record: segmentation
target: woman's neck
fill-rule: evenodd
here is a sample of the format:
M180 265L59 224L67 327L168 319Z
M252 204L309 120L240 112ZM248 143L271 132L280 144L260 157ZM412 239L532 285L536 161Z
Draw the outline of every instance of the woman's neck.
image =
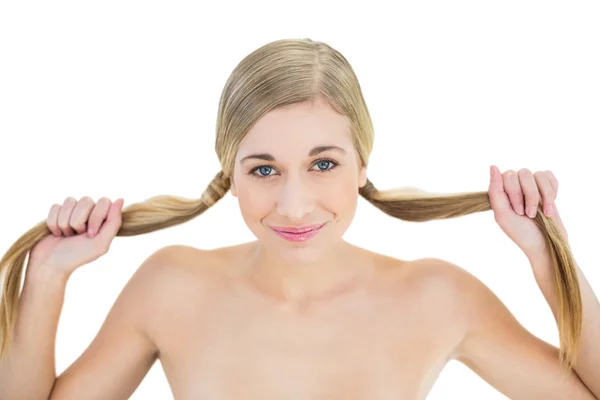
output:
M305 305L320 302L325 302L361 288L371 277L374 269L373 262L366 256L364 251L342 240L339 244L320 255L318 259L307 261L301 261L286 259L267 247L259 241L253 242L251 255L248 259L244 274L253 288L262 294L278 302L288 305Z

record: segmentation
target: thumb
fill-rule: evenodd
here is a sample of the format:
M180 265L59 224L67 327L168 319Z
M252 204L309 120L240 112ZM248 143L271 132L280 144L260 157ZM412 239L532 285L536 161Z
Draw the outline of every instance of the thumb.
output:
M105 221L96 236L100 238L98 239L103 242L111 242L118 232L121 226L122 222L122 216L121 211L123 206L124 200L121 198L111 204L107 217Z
M510 209L511 209L510 202L508 196L504 190L502 174L496 166L492 165L490 167L490 183L488 193L491 205L495 213L499 212L501 213Z

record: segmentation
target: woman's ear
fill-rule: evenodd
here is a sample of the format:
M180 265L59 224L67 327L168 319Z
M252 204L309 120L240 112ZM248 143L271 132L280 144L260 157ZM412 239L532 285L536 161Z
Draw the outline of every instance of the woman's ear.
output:
M237 197L237 190L236 190L233 178L233 175L230 179L230 193L235 197Z
M366 167L364 166L360 168L359 175L359 187L361 188L366 185L367 180L366 173Z

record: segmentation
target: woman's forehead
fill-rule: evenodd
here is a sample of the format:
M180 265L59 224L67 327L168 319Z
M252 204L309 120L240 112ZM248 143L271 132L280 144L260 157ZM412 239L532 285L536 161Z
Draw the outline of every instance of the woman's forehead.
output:
M303 104L295 107L286 106L285 108L273 110L258 121L246 135L240 145L239 152L241 157L245 157L245 153L262 152L275 152L302 153L305 157L314 148L320 146L336 146L348 150L352 143L349 126L345 117L326 107L310 107Z

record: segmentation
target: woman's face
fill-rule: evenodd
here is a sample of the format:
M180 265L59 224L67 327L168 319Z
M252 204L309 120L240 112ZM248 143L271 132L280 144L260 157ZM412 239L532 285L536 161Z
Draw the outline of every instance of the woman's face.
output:
M349 226L355 214L359 188L366 183L366 169L359 165L359 159L352 142L347 121L324 101L317 101L312 106L309 102L290 105L269 112L255 124L242 141L236 156L231 191L238 199L243 217L249 228L262 243L290 262L314 262L324 253L340 243L342 236ZM321 228L308 233L288 233L287 231L315 228Z

